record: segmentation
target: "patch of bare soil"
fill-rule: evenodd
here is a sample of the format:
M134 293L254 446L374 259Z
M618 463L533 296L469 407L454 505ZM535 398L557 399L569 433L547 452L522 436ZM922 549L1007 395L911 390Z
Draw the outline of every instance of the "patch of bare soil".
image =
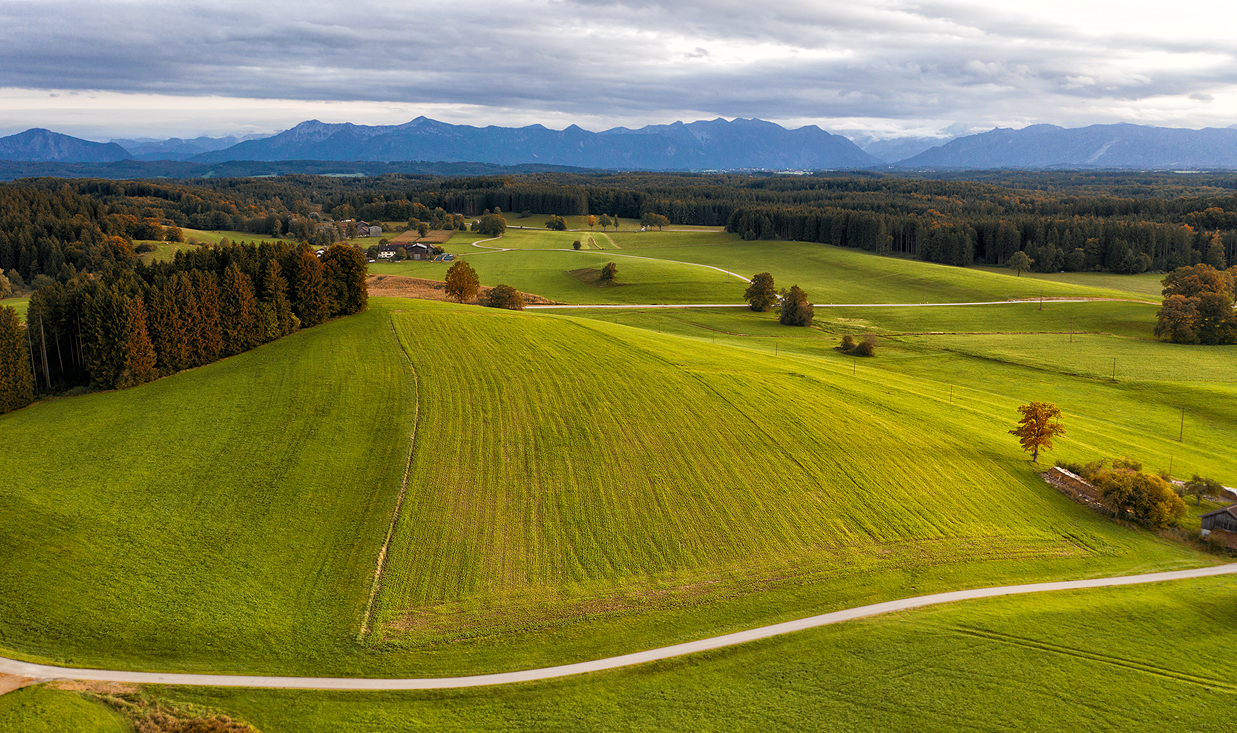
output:
M409 244L417 242L434 245L440 245L446 242L455 234L455 230L432 230L424 237L419 237L417 229L410 229L395 236L389 239L390 244Z
M450 300L445 291L445 282L426 279L391 275L370 275L367 279L369 295L375 297L397 297L444 301ZM554 301L535 294L521 293L527 305L553 305ZM492 288L481 287L476 298L469 302L472 304L480 304Z
M5 674L0 674L0 696L15 690L38 683L38 680L31 678Z

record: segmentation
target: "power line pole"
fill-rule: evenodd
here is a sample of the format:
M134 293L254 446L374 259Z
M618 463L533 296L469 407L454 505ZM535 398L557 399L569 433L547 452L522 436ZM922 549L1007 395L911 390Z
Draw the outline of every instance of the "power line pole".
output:
M1116 381L1115 375L1116 365L1117 360L1115 357L1113 360L1112 377L1113 381Z
M1179 437L1179 442L1183 442L1184 424L1185 408L1182 408L1181 415L1181 419Z

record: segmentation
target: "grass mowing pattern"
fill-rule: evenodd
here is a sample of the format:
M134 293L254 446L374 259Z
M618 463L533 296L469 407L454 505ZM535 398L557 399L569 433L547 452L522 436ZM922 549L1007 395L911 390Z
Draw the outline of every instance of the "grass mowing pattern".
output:
M424 641L546 623L569 617L697 602L773 585L863 570L988 559L1080 556L1125 552L1123 530L1082 521L1034 476L1005 434L1010 417L997 411L942 410L940 397L924 394L914 380L849 375L847 368L800 359L776 365L760 354L567 317L504 313L425 302L396 317L396 326L421 378L421 434L459 436L447 445L424 439L416 448L406 508L396 534L375 621L387 640Z
M0 548L0 645L31 659L73 664L131 658L142 668L195 670L310 669L354 648L372 572L399 489L416 400L412 383L382 313L368 312L296 334L247 353L135 389L46 402L0 417L0 441L9 459L0 478Z
M1237 348L1180 346L1150 340L1154 307L1131 303L1050 303L1041 312L1035 303L984 307L818 308L815 329L780 327L774 314L756 314L746 310L572 311L574 316L591 318L773 354L805 357L840 368L857 367L859 374L883 374L947 405L952 391L956 405L988 414L995 429L1012 416L1015 406L1033 400L1050 400L1065 409L1068 433L1049 457L1087 462L1104 456L1131 455L1155 470L1173 468L1174 475L1187 478L1194 472L1215 476L1229 485L1237 485L1237 471L1227 450L1237 435L1237 387L1230 369ZM842 334L882 333L877 358L857 362L834 350ZM1186 408L1184 443L1179 441L1182 408ZM1113 356L1118 358L1117 382L1110 380ZM1017 335L990 334L995 329L1022 332Z
M51 689L44 686L26 688L0 696L0 731L7 733L125 733L130 730L123 718L103 704L87 699L78 693Z
M817 629L717 652L559 681L461 691L406 693L326 693L287 691L169 689L167 695L229 710L257 724L267 733L366 733L434 730L575 731L787 730L886 731L960 730L1119 731L1230 731L1237 693L1227 660L1215 651L1237 645L1237 583L1230 577L973 601Z

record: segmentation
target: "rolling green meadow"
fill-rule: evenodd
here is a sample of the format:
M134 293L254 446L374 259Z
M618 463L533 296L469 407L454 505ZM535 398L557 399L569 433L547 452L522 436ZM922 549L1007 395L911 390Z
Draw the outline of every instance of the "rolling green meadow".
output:
M0 417L0 441L14 458L0 478L0 625L0 654L32 661L125 669L266 674L422 676L498 672L611 656L879 601L961 588L1199 567L1224 559L1088 511L1046 486L1037 473L1057 458L1083 462L1125 454L1184 478L1197 471L1236 486L1237 382L1233 347L1186 347L1154 341L1155 306L1145 278L1102 275L1050 279L948 267L801 242L742 242L718 230L616 233L515 230L478 248L461 232L445 248L476 267L483 286L504 283L568 304L740 303L746 283L726 273L772 272L780 288L797 282L817 304L813 328L791 328L745 308L502 311L427 301L372 297L368 311L136 389L52 399ZM160 695L221 709L271 731L663 729L947 729L1128 729L1220 730L1237 689L1208 651L1234 642L1237 582L1230 578L969 602L849 623L677 660L552 682L455 692L382 694L155 688ZM111 712L77 693L35 688L0 696L0 721L38 721L84 705L85 730L113 730ZM1047 399L1062 407L1067 433L1035 467L1010 435L1019 403ZM449 263L373 263L370 272L442 279ZM843 334L877 336L877 358L857 360L834 349ZM913 306L1037 297L1116 299L1109 301ZM598 287L587 275L606 261L619 262L618 284ZM583 234L597 249L564 252ZM898 307L833 307L829 304L898 303Z

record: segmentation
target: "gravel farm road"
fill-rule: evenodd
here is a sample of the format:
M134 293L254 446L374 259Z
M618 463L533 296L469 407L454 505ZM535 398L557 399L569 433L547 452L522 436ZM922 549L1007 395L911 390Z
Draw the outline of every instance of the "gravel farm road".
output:
M858 607L646 651L591 661L530 670L459 677L393 679L257 676L161 673L82 669L48 666L0 658L0 673L39 680L65 680L200 686L340 690L418 690L474 687L543 680L618 668L726 647L851 620L951 602L1020 594L1098 588L1237 574L1237 563L1178 571L964 590L902 599Z

